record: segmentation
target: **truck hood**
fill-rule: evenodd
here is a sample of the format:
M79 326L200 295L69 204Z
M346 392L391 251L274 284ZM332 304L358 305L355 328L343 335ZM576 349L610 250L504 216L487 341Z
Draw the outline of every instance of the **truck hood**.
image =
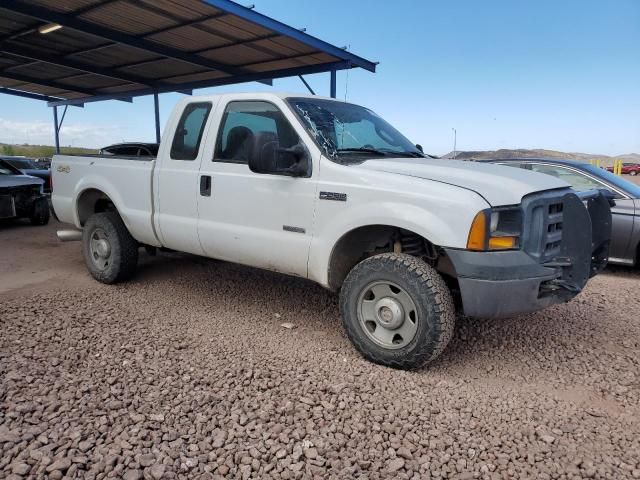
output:
M354 167L364 169L425 179L449 184L474 191L481 196L492 206L512 205L519 204L525 195L536 192L553 189L570 187L568 183L552 176L529 171L518 168L494 164L464 161L418 158L385 158L381 159L370 159Z
M0 175L0 188L6 188L29 185L40 186L45 182L41 179L27 175Z

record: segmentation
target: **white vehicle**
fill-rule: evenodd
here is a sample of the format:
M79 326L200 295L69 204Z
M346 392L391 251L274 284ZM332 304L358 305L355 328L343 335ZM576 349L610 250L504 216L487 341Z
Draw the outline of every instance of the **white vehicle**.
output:
M501 166L430 158L380 117L364 107L319 97L268 93L244 93L185 98L179 102L168 120L157 157L89 156L56 155L53 160L53 206L58 218L82 229L83 252L88 269L99 282L112 283L127 279L136 269L139 247L162 247L308 278L340 294L340 306L345 330L357 349L369 360L402 369L419 366L439 356L453 334L456 306L465 316L494 317L534 311L573 298L606 262L610 224L608 201L596 192L580 199L565 182L549 176Z

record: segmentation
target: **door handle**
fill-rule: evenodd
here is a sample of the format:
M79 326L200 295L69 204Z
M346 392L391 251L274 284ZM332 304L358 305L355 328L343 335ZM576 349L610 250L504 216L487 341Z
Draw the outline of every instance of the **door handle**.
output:
M200 178L200 195L203 196L211 196L211 187L212 183L211 180L211 176L207 175L202 175Z

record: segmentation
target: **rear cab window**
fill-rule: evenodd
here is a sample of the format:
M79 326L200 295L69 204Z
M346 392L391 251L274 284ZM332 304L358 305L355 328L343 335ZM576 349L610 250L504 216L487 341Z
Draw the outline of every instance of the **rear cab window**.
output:
M171 159L176 160L184 160L191 161L197 158L202 138L207 120L212 107L211 102L199 102L187 104L178 123L172 143L170 154Z

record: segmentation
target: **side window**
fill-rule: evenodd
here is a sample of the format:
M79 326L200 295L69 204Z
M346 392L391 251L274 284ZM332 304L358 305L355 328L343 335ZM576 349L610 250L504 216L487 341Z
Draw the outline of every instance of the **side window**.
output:
M497 162L497 164L510 167L524 169L530 170L531 169L529 165L530 164L519 162Z
M247 164L252 155L257 155L267 147L275 145L279 148L289 148L299 143L299 137L282 112L273 104L261 101L235 101L228 104L223 115L218 135L214 157L214 161Z
M119 150L118 149L117 155L128 156L138 156L138 148L136 147L124 147Z
M532 169L533 171L554 176L565 181L570 184L573 189L577 191L586 191L594 189L603 189L607 188L604 184L592 179L585 175L563 167L551 165L532 164Z
M170 153L171 158L177 160L193 160L197 157L206 122L211 108L211 103L191 103L186 106L177 126Z

